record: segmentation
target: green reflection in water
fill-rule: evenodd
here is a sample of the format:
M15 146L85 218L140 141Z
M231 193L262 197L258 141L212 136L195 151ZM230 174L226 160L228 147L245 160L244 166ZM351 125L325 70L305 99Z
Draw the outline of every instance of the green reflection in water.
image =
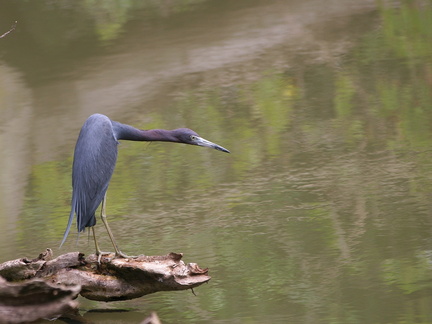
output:
M126 24L137 16L136 10L145 14L146 18L150 20L155 17L166 17L177 14L181 12L189 11L193 10L195 6L206 1L204 0L184 0L169 2L169 3L154 1L120 0L96 1L98 0L84 0L82 3L82 9L92 20L94 27L94 31L101 42L113 41L118 39L121 35Z
M128 304L138 308L152 307L162 314L162 322L211 322L236 320L250 323L267 322L398 323L431 322L431 240L430 197L432 178L431 148L432 144L431 51L424 50L431 45L430 6L419 9L411 5L393 9L381 9L382 27L364 36L342 63L342 69L323 64L308 65L304 70L270 72L254 82L212 89L189 90L172 104L169 117L152 116L153 124L137 125L143 127L170 127L179 120L187 120L203 136L231 149L233 153L230 157L204 149L168 144L122 143L118 163L109 191L108 210L112 214L115 231L130 252L142 247L155 253L177 248L185 252L189 259L210 267L213 279L209 285L198 290L198 298L182 292L179 298L169 293L146 297L145 301L133 301ZM32 218L36 225L31 231L42 237L47 230L50 235L59 237L66 223L68 203L58 205L57 198L64 202L69 200L70 160L65 163L52 162L36 166L32 175L31 194L34 200L27 202L23 218ZM27 237L30 227L23 226L23 238Z

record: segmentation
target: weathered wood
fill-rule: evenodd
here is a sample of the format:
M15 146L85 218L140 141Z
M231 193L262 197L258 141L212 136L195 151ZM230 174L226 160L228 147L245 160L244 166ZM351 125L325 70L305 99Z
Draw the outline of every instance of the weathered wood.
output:
M18 283L10 283L0 277L0 323L18 323L31 322L42 318L53 319L65 314L73 313L78 305L74 300L77 296L80 290L80 286L74 286L68 287L64 285L53 285L45 281L37 279L33 279Z
M0 265L0 277L5 278L0 281L0 314L7 316L13 313L18 314L26 313L29 307L37 307L39 311L32 313L30 318L24 321L31 321L33 317L44 318L60 316L64 310L69 312L76 306L71 300L79 294L88 299L102 301L128 300L159 291L167 291L191 289L209 281L208 269L202 269L194 263L185 264L182 260L182 254L172 253L162 256L146 256L142 255L131 258L114 258L114 254L102 257L99 263L96 255L92 254L86 257L82 253L76 252L66 253L52 260L52 250L48 250L40 254L38 258L31 260L24 258L5 262ZM56 307L46 310L46 315L42 315L44 310L40 305L44 300L55 303ZM0 323L18 323L18 321L0 317Z
M33 278L36 274L43 266L46 262L52 258L52 249L47 249L46 251L40 254L38 258L31 260L24 258L8 261L0 264L0 276L11 282L23 280Z

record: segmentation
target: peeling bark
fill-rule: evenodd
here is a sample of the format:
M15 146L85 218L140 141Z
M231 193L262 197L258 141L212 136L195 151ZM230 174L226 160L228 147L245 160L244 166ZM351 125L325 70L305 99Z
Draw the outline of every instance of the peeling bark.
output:
M51 249L47 249L44 253L40 254L38 258L31 260L25 258L8 261L0 264L0 323L17 323L35 320L39 318L53 318L77 308L77 304L73 300L79 294L88 299L102 301L128 300L159 291L167 291L191 289L209 281L208 269L202 269L194 263L185 264L182 260L182 254L172 253L162 256L141 256L130 258L114 258L114 254L102 257L99 264L96 255L92 254L86 258L83 253L75 252L67 253L53 259ZM23 318L26 313L29 318Z
M0 323L22 323L35 321L42 318L51 319L56 318L64 314L72 313L78 308L78 304L74 299L78 296L80 286L53 285L40 279L34 279L21 283L10 283L0 277Z

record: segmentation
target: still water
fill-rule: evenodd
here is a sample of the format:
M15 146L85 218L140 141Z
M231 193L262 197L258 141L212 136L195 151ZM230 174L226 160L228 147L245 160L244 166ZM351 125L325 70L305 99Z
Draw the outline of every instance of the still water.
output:
M32 258L49 246L56 255L70 251L93 252L93 242L84 234L77 240L76 230L62 248L58 248L68 218L71 189L71 167L73 150L80 127L89 115L96 112L143 129L188 127L232 151L230 155L207 149L168 143L121 142L116 170L108 190L107 211L115 235L124 253L158 255L173 251L185 253L184 260L210 268L211 283L196 289L196 297L189 291L160 293L125 302L101 303L79 299L82 316L91 323L138 323L152 311L157 311L163 323L432 323L432 150L432 6L426 1L262 1L110 1L8 1L0 12L0 35L18 20L17 29L0 40L0 261L23 257ZM105 236L100 242L106 250L110 244Z

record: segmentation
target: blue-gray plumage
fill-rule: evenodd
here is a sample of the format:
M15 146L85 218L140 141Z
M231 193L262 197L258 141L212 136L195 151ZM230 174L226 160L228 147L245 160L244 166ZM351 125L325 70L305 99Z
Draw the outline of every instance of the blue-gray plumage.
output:
M99 114L94 114L87 119L81 130L75 147L72 177L73 192L69 219L61 245L65 242L71 227L73 220L76 214L78 232L84 231L86 227L92 227L96 248L96 252L100 257L101 253L97 243L94 228L96 223L95 212L102 201L101 216L115 250L116 256L125 256L118 248L111 231L106 220L105 209L106 192L114 170L117 158L117 151L118 140L145 141L165 141L210 147L225 152L230 153L227 149L202 138L192 130L185 128L170 130L157 129L151 130L140 130L128 125L113 121L106 116Z

